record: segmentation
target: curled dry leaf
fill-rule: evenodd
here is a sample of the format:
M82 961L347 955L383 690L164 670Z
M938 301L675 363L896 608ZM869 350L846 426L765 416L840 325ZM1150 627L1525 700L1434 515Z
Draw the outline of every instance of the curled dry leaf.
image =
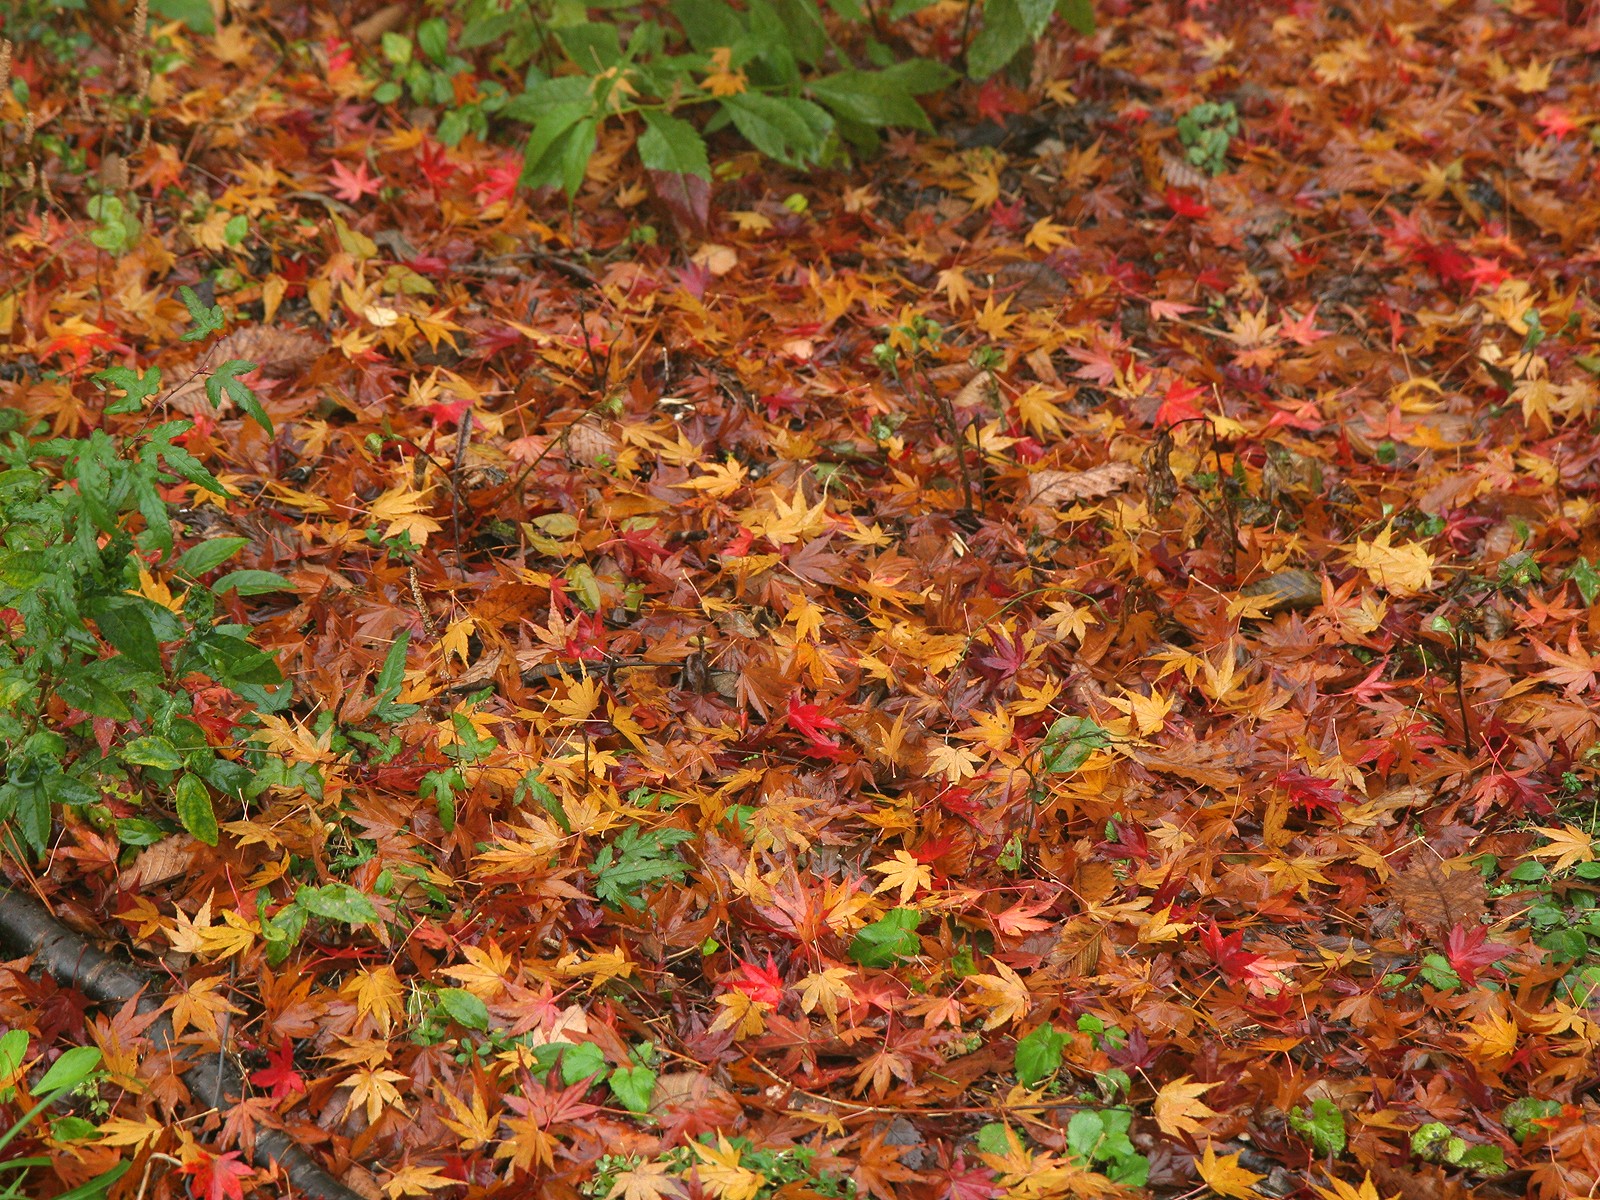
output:
M1029 476L1027 503L1048 507L1061 507L1078 501L1103 497L1126 488L1141 476L1141 469L1134 464L1121 462L1109 462L1091 469L1071 472L1052 470L1037 471Z

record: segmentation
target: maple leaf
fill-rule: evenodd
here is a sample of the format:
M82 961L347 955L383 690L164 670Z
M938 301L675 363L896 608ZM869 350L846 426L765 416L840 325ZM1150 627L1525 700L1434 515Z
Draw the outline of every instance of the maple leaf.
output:
M295 1070L293 1045L288 1037L282 1037L276 1050L268 1052L269 1065L252 1073L249 1080L258 1086L268 1088L272 1101L281 1101L298 1092L306 1092L305 1079Z
M967 1164L963 1151L958 1150L949 1165L931 1172L929 1178L937 1185L943 1185L937 1194L938 1200L993 1200L1002 1194L993 1169L980 1164Z
M1587 863L1596 861L1595 839L1587 830L1573 826L1559 827L1536 827L1533 831L1548 839L1549 844L1527 851L1528 856L1537 859L1547 858L1555 860L1549 868L1552 873L1560 873L1579 863Z
M406 1163L396 1171L384 1185L383 1190L390 1200L396 1200L403 1195L425 1195L432 1191L458 1186L459 1181L440 1174L439 1169Z
M1323 1200L1401 1200L1400 1192L1387 1197L1381 1197L1369 1173L1358 1188L1338 1179L1330 1179L1329 1189L1314 1185L1314 1189Z
M353 172L337 161L332 164L328 178L333 185L333 193L339 199L352 204L359 202L364 196L377 195L383 186L383 177L368 174L366 160L360 160Z
M450 1090L444 1090L443 1097L457 1118L441 1117L441 1121L462 1139L462 1147L467 1150L479 1149L493 1141L499 1126L499 1114L490 1115L482 1093L474 1086L470 1103L459 1098Z
M994 965L998 975L979 973L966 976L966 982L974 985L978 991L972 1002L990 1010L983 1026L984 1030L991 1030L1009 1022L1025 1017L1033 1005L1026 983L1013 969L995 960Z
M1203 389L1180 378L1174 378L1169 384L1163 399L1153 418L1153 424L1158 430L1189 421L1203 419L1203 412L1193 403L1206 393Z
M710 55L712 70L706 73L701 85L714 97L723 97L737 95L746 91L748 86L746 74L742 69L735 71L731 68L731 48L726 46L713 48Z
M672 1169L671 1164L659 1162L644 1162L627 1170L615 1174L613 1185L606 1195L605 1200L675 1200L688 1194L682 1182L666 1173Z
M1239 1153L1219 1158L1216 1154L1213 1143L1208 1140L1203 1156L1196 1165L1201 1178L1212 1191L1231 1200L1251 1200L1259 1194L1255 1190L1254 1185L1267 1176L1249 1171L1239 1165Z
M731 981L731 986L752 999L776 1007L782 1000L784 984L770 952L764 966L748 961L740 961L739 966L739 977Z
M699 1184L719 1200L753 1200L767 1183L766 1175L741 1165L741 1153L719 1130L715 1147L696 1141L690 1141L689 1146L699 1160L694 1169Z
M1021 936L1051 928L1054 922L1038 919L1038 914L1052 908L1056 902L1054 896L1036 901L1019 900L1006 910L989 918L996 930L1004 936Z
M385 1107L393 1107L403 1113L407 1112L401 1094L394 1084L408 1078L401 1072L368 1066L359 1069L344 1080L342 1084L350 1089L344 1109L345 1117L364 1105L368 1124L375 1124Z
M254 1172L248 1164L243 1163L239 1152L232 1151L219 1155L213 1155L203 1151L198 1151L199 1157L184 1166L183 1171L191 1177L190 1192L204 1200L244 1200L243 1181L252 1177Z
M1487 968L1513 952L1511 947L1487 941L1487 927L1478 924L1468 928L1456 924L1450 931L1446 940L1446 957L1466 987L1474 987L1479 969Z
M845 727L825 714L818 704L799 702L797 693L791 693L787 706L786 720L790 726L809 740L813 752L825 757L831 757L843 748L838 741L826 737L824 731L841 730Z
M1217 1085L1216 1081L1208 1083L1192 1083L1189 1076L1185 1075L1168 1082L1159 1089L1154 1101L1153 1113L1159 1128L1170 1136L1179 1137L1185 1134L1201 1134L1207 1131L1201 1121L1220 1115L1199 1100L1200 1096Z
M766 1015L773 1007L764 1001L754 999L743 991L736 990L715 997L715 1002L724 1008L710 1025L711 1031L732 1030L737 1041L762 1032L766 1027Z
M874 890L874 895L898 887L900 891L899 905L906 907L919 889L932 887L932 869L904 849L896 851L892 861L872 865L867 869L884 874L884 879Z
M1365 570L1373 583L1397 595L1409 595L1430 590L1434 585L1433 570L1434 560L1421 543L1411 542L1396 546L1392 545L1393 525L1387 525L1373 540L1358 539L1347 551L1347 560L1353 565Z
M809 1014L820 1007L830 1022L836 1020L841 1003L849 1004L854 998L854 992L849 982L856 974L851 968L832 967L821 971L814 971L799 981L801 1010Z
M111 1117L98 1126L100 1144L111 1146L132 1148L135 1152L147 1145L154 1145L168 1130L168 1125L154 1118L147 1117L139 1120Z
M1243 950L1243 933L1224 935L1213 920L1201 933L1200 941L1201 947L1223 972L1232 978L1242 979L1247 978L1251 965L1259 962L1263 956Z

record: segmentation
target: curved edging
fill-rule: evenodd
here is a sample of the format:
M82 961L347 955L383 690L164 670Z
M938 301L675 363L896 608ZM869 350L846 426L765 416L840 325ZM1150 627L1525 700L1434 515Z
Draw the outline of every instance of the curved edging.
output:
M36 965L64 985L70 985L98 1002L124 1004L137 997L140 1012L158 1010L167 998L153 976L116 959L59 923L42 904L13 890L0 888L0 945L18 956L32 956ZM281 1130L258 1127L252 1160L258 1167L274 1163L284 1172L292 1186L311 1200L363 1200L359 1195L326 1172L298 1143ZM226 1056L207 1054L194 1057L186 1077L192 1094L204 1105L224 1112L244 1096L244 1080ZM171 1044L171 1024L164 1018L152 1025L146 1035L162 1050Z

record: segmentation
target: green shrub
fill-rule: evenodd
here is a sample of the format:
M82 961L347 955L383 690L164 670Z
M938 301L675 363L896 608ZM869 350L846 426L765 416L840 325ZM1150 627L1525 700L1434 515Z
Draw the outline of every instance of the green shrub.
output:
M184 481L221 496L224 488L178 441L193 424L180 419L147 423L123 438L99 427L81 438L35 438L18 412L0 412L0 643L0 812L11 849L45 850L57 806L74 807L130 845L148 845L179 825L209 845L219 838L213 794L244 798L266 786L248 766L219 755L195 708L194 694L204 687L218 703L231 692L249 707L270 711L288 700L273 657L250 643L248 628L218 619L218 600L226 591L248 596L288 586L270 572L243 570L212 576L247 544L244 538L214 538L178 552L163 488ZM142 413L161 388L161 371L115 367L95 377L104 390L122 393L104 406L106 417ZM235 360L224 363L204 381L214 406L226 394L262 424L271 427L254 396L237 377L254 365ZM222 327L221 309L204 307L184 288L197 329L186 336L197 341ZM168 569L177 592L168 605L151 572ZM117 816L105 803L110 796L141 813Z
M402 99L442 109L437 135L449 145L469 134L485 137L493 117L527 125L522 184L577 192L606 122L631 119L639 131L636 150L646 169L660 173L658 188L688 189L677 198L692 208L697 184L712 179L705 135L729 128L766 157L798 168L832 161L846 145L871 151L884 128L932 129L917 97L941 90L960 77L948 64L906 52L917 16L932 0L899 0L878 13L858 0L829 0L826 13L815 0L678 0L660 11L620 2L588 6L568 0L458 0L452 21L433 16L419 23L412 38L391 32L382 42L383 77L373 97L385 103ZM1090 0L985 0L981 17L962 20L956 30L977 29L976 36L949 56L963 61L969 78L983 79L1005 68L1044 33L1056 13L1083 33L1094 29ZM473 71L467 56L486 54L488 79L473 81L470 100L460 101L454 80Z

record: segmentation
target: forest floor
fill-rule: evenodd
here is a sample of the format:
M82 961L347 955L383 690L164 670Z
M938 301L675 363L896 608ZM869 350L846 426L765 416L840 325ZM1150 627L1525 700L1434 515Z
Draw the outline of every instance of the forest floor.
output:
M281 1169L252 1159L257 1130L280 1127L358 1196L785 1197L1579 1197L1600 1187L1600 507L1600 309L1600 25L1556 0L1101 6L1096 34L1051 33L1027 83L968 84L926 103L938 135L900 133L847 170L791 171L724 144L707 218L659 203L613 122L575 199L518 191L519 147L431 134L439 114L371 99L386 69L365 7L279 6L205 36L158 24L149 136L107 90L132 73L115 29L68 13L13 50L7 127L32 120L49 199L10 193L0 291L5 426L65 437L135 430L146 418L108 415L96 371L160 366L162 411L194 420L181 444L229 493L167 477L179 545L244 538L229 568L275 573L222 599L293 685L266 712L229 687L192 688L192 724L262 783L217 804L214 847L157 787L58 812L45 854L10 853L6 876L94 944L159 973L176 1045L151 1039L148 1019L14 963L0 969L0 1025L28 1031L41 1064L72 1045L100 1046L106 1063L64 1124L34 1127L10 1148L48 1158L29 1187L46 1196L129 1160L117 1196L286 1195ZM194 1054L232 1057L249 1094L210 1112L179 1071ZM239 358L273 432L198 379ZM139 591L175 608L172 558L150 557ZM227 327L196 342L180 285ZM108 743L148 731L94 717ZM62 730L89 718L51 697Z

